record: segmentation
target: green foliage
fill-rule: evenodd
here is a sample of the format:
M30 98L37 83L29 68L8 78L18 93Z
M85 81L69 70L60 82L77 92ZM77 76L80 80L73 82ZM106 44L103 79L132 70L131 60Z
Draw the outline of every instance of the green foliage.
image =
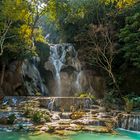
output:
M135 94L137 93L130 93L132 94L127 94L127 96L125 96L125 98L133 102L133 108L135 109L139 109L140 105L140 97Z
M43 66L44 64L44 62L48 59L50 54L49 45L46 43L37 41L35 44L36 45L36 49L37 53L39 56L41 60L40 62Z
M118 91L110 89L110 91L108 91L105 95L103 99L103 102L101 104L105 107L107 111L110 111L110 109L121 109L119 110L123 109L121 105L123 105L122 98L119 97L117 91L118 93Z
M136 0L105 0L103 1L107 4L114 4L117 8L121 9L131 6L136 2L138 1Z
M44 112L41 111L41 110L37 110L32 114L31 118L34 123L42 123L43 118L45 121L46 122L50 122L51 120L50 121L50 116ZM43 121L43 123L44 123L44 122Z
M33 113L32 117L32 121L35 123L40 123L42 118L42 116L41 112L37 111Z
M125 102L125 104L124 108L127 113L130 113L133 109L134 105L133 100L128 99L130 98L125 97L123 98Z
M104 97L103 102L104 106L108 109L113 107L111 106L116 103L116 100L114 96L114 92L112 91L110 92L108 92Z
M19 104L19 108L22 112L23 110L24 115L29 118L31 117L34 111L34 109L37 109L40 105L41 104L37 101L36 101L32 100L34 101L29 101L21 102L20 106Z
M10 61L14 59L19 60L23 60L26 58L30 58L34 55L37 55L35 46L33 45L34 43L32 42L37 41L44 42L44 38L42 35L42 29L36 25L37 23L37 21L43 12L42 12L46 6L42 7L40 5L40 9L38 13L38 11L37 5L39 7L41 0L37 1L36 0L31 2L22 0L6 0L0 2L1 5L0 6L1 10L0 15L0 43L1 47L0 52L1 59L5 61ZM40 14L39 12L41 11L42 13ZM34 41L33 39L34 37ZM8 54L8 58L7 56Z
M40 92L36 92L35 95L37 96L41 96L41 93Z
M80 92L82 93L76 93L75 96L77 97L84 98L88 98L95 99L94 95L90 94L92 93Z
M39 107L40 105L38 101L34 100L32 101L26 101L21 103L19 107L20 107L21 111L23 111L23 112L25 116L25 117L30 118L31 118L34 123L41 123L48 122L52 121L50 119L50 115L49 111L45 110L43 110L40 108Z
M104 23L104 22L107 18L109 21L114 19L115 15L115 12L119 10L117 9L121 9L132 6L136 1L137 0L110 0L75 0L77 1L69 0L59 0L53 1L55 0L50 0L48 7L47 13L46 14L48 18L47 19L47 23L50 23L49 26L52 25L56 29L56 33L60 32L59 33L61 36L60 40L63 41L73 41L74 36L78 34L77 33L85 31L87 26L92 23L96 24L99 23Z
M133 102L133 105L134 107L139 109L140 107L140 97L134 97L136 98L132 98Z
M73 1L61 0L57 0L55 1L51 1L49 7L48 11L46 14L51 17L48 20L47 18L47 23L51 22L49 23L56 26L54 27L58 29L55 31L60 33L59 34L61 37L60 41L74 42L74 37L75 36L80 32L81 32L85 31L87 26L92 23L99 23L101 18L102 19L104 20L107 16L108 18L107 14L106 9L108 12L113 9L108 8L102 0L79 0ZM55 23L54 22L55 20Z
M140 33L139 28L140 30L140 23L139 25L140 21L140 9L138 13L138 10L137 13L133 13L135 14L127 17L126 17L125 22L125 24L126 22L125 27L120 30L120 41L123 42L124 46L122 49L123 53L124 51L124 56L129 63L129 60L131 64L139 68L140 68L140 54L139 56L140 52Z
M45 117L44 118L46 122L51 122L51 119L49 115L47 114L43 116Z
M13 124L16 118L15 114L12 114L8 116L8 124Z

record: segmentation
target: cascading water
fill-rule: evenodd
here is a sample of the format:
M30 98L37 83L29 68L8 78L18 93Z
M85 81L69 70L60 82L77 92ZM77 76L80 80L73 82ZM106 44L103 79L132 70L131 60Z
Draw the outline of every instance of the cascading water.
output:
M81 86L79 80L80 82L80 76L81 66L79 61L77 57L77 52L76 52L74 47L72 46L74 45L68 44L56 44L54 45L50 45L50 54L49 63L51 63L54 67L53 73L54 77L56 83L55 96L61 96L62 89L60 88L62 88L61 83L61 72L62 68L67 68L65 67L70 66L74 68L75 68L75 76L76 74L75 86L79 92L80 90L81 92Z
M80 84L80 82L81 72L77 72L76 85L79 92L82 92L82 88Z
M134 114L135 115L131 114L122 114L124 115L120 115L118 122L118 127L129 130L140 131L140 115Z
M60 95L61 93L61 79L60 75L61 67L62 67L65 60L64 58L65 58L66 53L63 49L62 52L62 53L60 56L57 45L50 45L50 62L54 65L55 71L55 78L57 86L57 94Z

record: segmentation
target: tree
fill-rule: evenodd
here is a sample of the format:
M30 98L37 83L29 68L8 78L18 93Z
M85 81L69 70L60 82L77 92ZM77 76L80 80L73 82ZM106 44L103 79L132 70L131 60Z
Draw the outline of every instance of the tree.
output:
M127 7L131 6L137 2L139 0L101 0L103 1L107 4L115 4L116 8L121 9L127 8Z
M86 59L87 63L91 65L96 65L96 66L101 68L106 71L111 79L117 90L119 90L119 87L116 80L115 76L113 72L113 64L114 56L115 56L117 52L115 39L114 36L115 32L111 29L113 28L108 26L109 25L105 25L99 24L101 25L95 25L91 24L89 27L89 28L86 35L85 34L81 36L82 35L78 35L75 39L75 41L81 43L79 44L84 44L85 48L88 46L89 51Z
M8 40L13 38L17 35L15 34L17 33L13 34L12 29L12 25L13 23L18 21L20 18L18 14L16 13L19 12L19 9L18 9L16 1L10 1L6 0L4 1L0 1L1 6L1 10L0 13L1 11L0 26L0 55L2 62L2 71L0 83L0 86L2 86L5 72L5 68L7 63L8 57L7 59L4 55L3 57L4 49L9 45L5 45L8 44L7 41ZM13 7L14 3L16 6L17 7ZM12 14L13 13L15 14Z
M39 22L40 18L44 15L47 10L47 5L48 7L49 0L33 0L27 3L29 13L28 16L27 24L30 28L31 32L30 33L30 39L32 40L32 44L31 47L34 47L34 43L37 37L38 40L41 39L42 42L43 40L41 35L40 37L36 35L40 35L38 31L42 31L40 30L38 30Z
M121 49L124 54L124 58L125 58L127 62L131 63L132 65L137 67L140 68L140 54L139 56L140 52L140 7L134 14L129 16L125 18L125 25L120 31L119 38L120 36L120 43L125 47L121 47L123 48Z
M20 0L7 0L3 1L0 1L0 63L2 63L2 72L1 76L0 85L4 84L3 83L4 75L5 68L8 63L14 60L18 60L17 69L18 70L22 64L23 60L26 58L32 57L32 55L36 55L36 49L34 45L35 40L36 41L44 41L44 37L42 36L42 32L40 27L37 24L39 19L43 14L46 9L46 5L48 1L42 0L34 0L30 1Z

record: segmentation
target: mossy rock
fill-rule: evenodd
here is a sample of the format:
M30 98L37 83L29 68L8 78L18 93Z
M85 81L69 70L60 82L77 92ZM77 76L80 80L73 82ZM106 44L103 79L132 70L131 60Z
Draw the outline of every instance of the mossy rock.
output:
M0 118L0 124L5 125L9 124L8 123L8 118L7 117L4 117Z
M71 119L74 120L82 118L85 114L85 112L73 112L70 116Z
M77 133L73 131L63 130L57 130L53 133L61 136L67 136L76 134Z

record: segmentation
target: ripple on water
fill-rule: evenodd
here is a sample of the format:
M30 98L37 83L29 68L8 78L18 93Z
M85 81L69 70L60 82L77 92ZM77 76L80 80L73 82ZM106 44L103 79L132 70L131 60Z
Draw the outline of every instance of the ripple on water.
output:
M93 133L86 132L78 133L77 134L66 137L62 137L54 135L45 134L37 135L31 135L26 133L6 132L0 132L0 140L140 140L140 133L137 133L129 131L122 130L118 130L118 135L105 134Z

